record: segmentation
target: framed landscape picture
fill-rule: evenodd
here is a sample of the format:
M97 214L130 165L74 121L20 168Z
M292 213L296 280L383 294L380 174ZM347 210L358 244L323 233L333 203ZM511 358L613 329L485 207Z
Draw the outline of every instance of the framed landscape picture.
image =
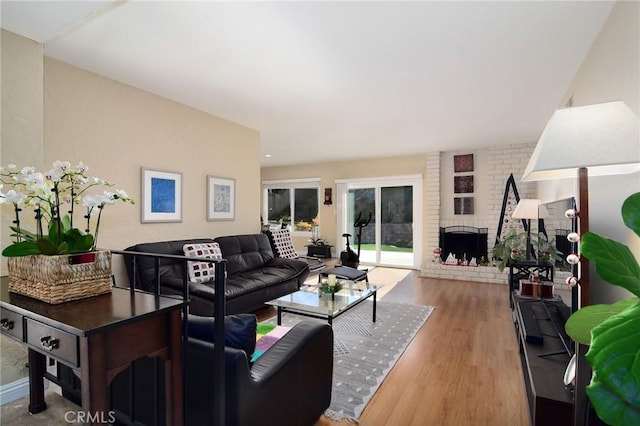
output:
M182 173L164 171L142 168L141 171L141 181L142 185L141 192L142 196L141 211L141 223L160 222L181 222L182 186Z
M207 220L211 221L216 220L235 220L235 179L207 176Z

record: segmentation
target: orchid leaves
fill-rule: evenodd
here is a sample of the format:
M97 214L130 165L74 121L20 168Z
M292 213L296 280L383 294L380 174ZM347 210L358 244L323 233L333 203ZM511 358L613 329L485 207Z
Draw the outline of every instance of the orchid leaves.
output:
M57 228L58 221L51 221L49 225L48 234L38 238L36 234L14 227L11 229L21 237L22 241L8 246L3 250L2 255L9 257L32 255L40 254L49 255L53 255L73 253L89 251L93 247L94 241L94 237L90 234L85 234L76 228L71 228L71 218L67 215L60 220L60 229Z

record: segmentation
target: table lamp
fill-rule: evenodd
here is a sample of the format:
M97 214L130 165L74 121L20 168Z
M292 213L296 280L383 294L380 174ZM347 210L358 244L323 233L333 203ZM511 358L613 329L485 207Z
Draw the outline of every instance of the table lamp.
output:
M531 219L538 219L538 209L542 201L538 199L521 199L518 203L512 214L512 218L526 220L526 224L525 225L527 233L526 246L526 260L531 260Z

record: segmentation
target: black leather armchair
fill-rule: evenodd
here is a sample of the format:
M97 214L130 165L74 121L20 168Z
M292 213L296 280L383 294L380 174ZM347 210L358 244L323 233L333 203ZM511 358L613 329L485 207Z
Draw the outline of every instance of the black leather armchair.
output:
M247 343L233 331L235 327L228 317L225 323L226 346L225 351L226 374L225 413L227 425L312 425L329 406L331 398L333 363L333 332L330 325L314 321L302 321L295 326L251 366L246 350L253 352L255 341ZM211 343L214 318L190 315L189 320L189 337L187 347L186 383L188 387L186 403L187 425L208 425L214 417L215 390L212 364L214 343ZM246 349L231 348L229 344Z

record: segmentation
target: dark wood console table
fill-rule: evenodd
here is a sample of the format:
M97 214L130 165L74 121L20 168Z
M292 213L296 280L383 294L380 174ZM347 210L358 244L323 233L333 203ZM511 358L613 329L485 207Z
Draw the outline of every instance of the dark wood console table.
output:
M565 316L562 311L567 307L560 300L547 300L528 297L520 297L515 290L511 294L514 318L514 323L518 337L523 374L530 412L532 426L562 426L571 425L573 420L573 395L572 390L564 386L564 373L571 357L558 333L564 333L564 324ZM539 329L543 338L536 340L527 339L526 322L534 321ZM563 337L568 338L565 333Z
M82 409L98 423L109 417L109 385L115 376L135 360L146 356L163 358L168 366L166 377L167 425L182 425L184 421L183 408L183 371L182 312L186 302L181 299L116 288L110 294L54 305L8 292L8 278L3 276L0 280L0 305L2 325L2 333L24 343L28 348L30 398L29 411L35 413L45 410L47 406L44 398L44 379L46 367L46 358L51 357L79 372L82 382Z

